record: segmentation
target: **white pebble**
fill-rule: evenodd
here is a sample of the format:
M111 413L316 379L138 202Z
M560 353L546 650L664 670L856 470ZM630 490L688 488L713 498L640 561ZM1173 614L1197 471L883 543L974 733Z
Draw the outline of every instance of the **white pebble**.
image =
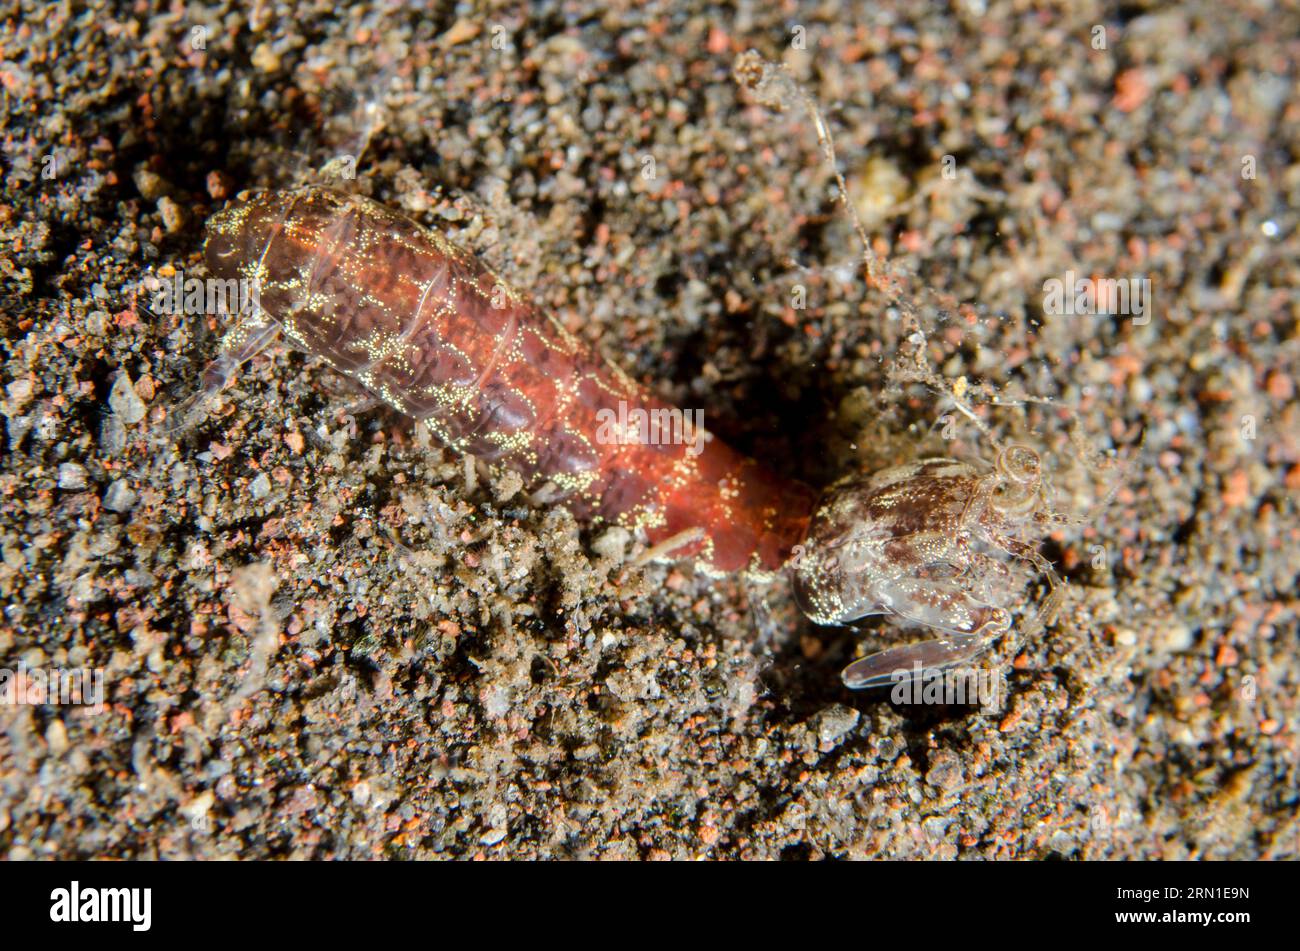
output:
M83 465L76 463L63 463L57 469L57 484L60 489L80 489L85 487L87 483L87 472Z
M137 500L137 495L124 480L119 480L112 483L105 492L103 498L103 504L105 508L111 511L122 513L130 511L135 505Z
M118 376L110 392L108 400L110 406L117 418L127 425L133 425L139 422L144 418L146 411L146 406L134 389L129 375L123 370Z
M253 499L258 500L265 498L269 493L271 488L270 480L265 472L261 472L251 483L249 489L251 495Z

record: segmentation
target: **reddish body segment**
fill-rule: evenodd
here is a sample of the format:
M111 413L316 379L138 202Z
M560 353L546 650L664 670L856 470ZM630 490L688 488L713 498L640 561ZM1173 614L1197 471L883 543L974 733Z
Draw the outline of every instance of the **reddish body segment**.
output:
M397 410L422 421L447 445L521 472L586 521L626 526L674 557L692 556L705 571L770 573L789 566L804 612L819 624L845 623L877 613L928 627L938 636L870 654L848 666L842 677L850 688L874 687L926 670L967 663L1009 629L1015 563L1028 563L1060 583L1035 546L1060 521L1050 513L1039 456L1026 446L1003 448L991 473L952 460L932 459L840 481L819 496L800 482L782 480L716 439L610 438L608 418L678 413L586 347L462 248L371 200L316 187L243 197L210 220L205 255L217 278L254 280L261 296L255 312L230 331L205 379L204 395L218 391L240 363L283 333L290 343L329 362Z
M639 408L648 414L677 412L591 350L467 252L402 215L365 198L317 188L255 194L210 219L205 254L209 268L217 277L256 279L262 313L275 322L246 333L245 347L260 347L279 329L290 342L353 378L393 408L424 422L446 445L520 472L528 481L551 484L552 495L584 520L617 524L639 532L652 544L685 537L671 554L694 557L707 571L780 570L804 535L818 496L809 486L779 478L715 438L696 443L607 438L609 415L625 419Z

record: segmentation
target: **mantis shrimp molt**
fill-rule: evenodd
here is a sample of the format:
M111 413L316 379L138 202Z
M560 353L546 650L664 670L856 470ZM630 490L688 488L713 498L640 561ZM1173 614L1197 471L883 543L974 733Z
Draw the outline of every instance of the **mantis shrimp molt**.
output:
M742 571L765 577L790 568L803 611L816 623L841 624L872 614L887 614L934 629L937 638L878 652L853 663L843 674L849 688L884 684L896 668L950 666L970 660L1009 628L1012 562L1024 560L1056 577L1035 546L1050 524L1039 457L1025 446L1006 447L987 475L952 459L930 459L839 482L823 493L775 474L709 435L701 448L674 443L598 439L599 419L622 404L652 412L669 408L617 367L601 358L465 250L369 198L313 187L246 194L210 219L204 256L216 277L257 281L260 306L227 334L204 380L203 397L219 391L239 365L279 336L350 377L394 409L421 422L445 444L542 483L550 498L593 525L616 524L636 533L658 553L692 557L708 573Z

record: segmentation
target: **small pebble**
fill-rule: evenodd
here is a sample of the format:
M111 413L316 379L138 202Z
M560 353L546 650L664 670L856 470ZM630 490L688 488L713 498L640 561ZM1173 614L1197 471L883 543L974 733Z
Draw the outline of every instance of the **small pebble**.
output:
M608 529L600 534L592 543L592 549L600 557L616 561L622 561L627 547L631 540L631 534L624 528L616 526Z
M159 175L147 169L142 168L136 171L133 177L137 189L144 198L151 201L159 199L169 189L169 184Z
M140 422L146 414L146 406L134 389L129 375L124 370L118 376L110 392L108 402L115 416L123 423L127 425L133 425Z
M69 746L68 738L65 725L61 719L56 718L51 720L45 734L46 742L51 754L59 756L66 752Z
M467 18L461 18L455 22L449 30L439 38L440 45L445 48L461 44L477 37L481 31L482 25L478 20Z
M112 483L105 492L103 498L103 504L105 508L111 511L122 513L128 512L136 505L137 495L124 480L119 480Z
M126 432L125 427L121 419L115 415L107 415L101 425L99 442L106 455L114 455L124 447L126 442Z
M252 481L249 487L250 494L256 501L264 498L269 494L271 487L270 480L266 472L262 472Z
M57 484L60 489L80 489L85 488L87 481L87 473L85 467L78 463L63 463L57 469Z
M158 200L157 206L163 221L165 230L170 234L178 233L184 226L186 217L183 207L169 197L164 196Z
M855 709L835 703L817 715L817 731L822 749L834 748L844 736L857 726L861 714Z
M10 412L21 410L31 399L34 391L34 386L32 380L28 378L19 378L9 383L6 388L7 401Z
M281 64L280 56L269 43L263 42L254 49L250 59L253 65L259 70L266 73L273 73L279 71Z

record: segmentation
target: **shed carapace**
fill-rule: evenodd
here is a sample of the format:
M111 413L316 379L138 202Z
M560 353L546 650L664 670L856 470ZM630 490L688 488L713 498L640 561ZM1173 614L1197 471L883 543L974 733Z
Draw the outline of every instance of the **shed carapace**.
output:
M819 623L843 623L870 614L891 614L931 627L940 638L868 656L845 672L849 687L874 686L915 660L939 668L970 660L1008 627L1009 562L1034 557L1033 544L1045 529L1041 478L1026 449L985 475L952 460L933 460L839 483L823 494L774 474L701 430L679 439L649 439L645 426L609 439L609 419L682 419L681 411L667 405L587 347L468 252L375 201L318 187L246 194L209 220L205 257L215 277L256 281L260 307L223 339L222 352L205 377L205 391L219 389L239 364L279 335L352 378L394 409L420 421L448 446L517 471L526 479L549 486L552 498L592 524L619 524L677 556L692 556L705 571L771 573L790 566L805 613Z

